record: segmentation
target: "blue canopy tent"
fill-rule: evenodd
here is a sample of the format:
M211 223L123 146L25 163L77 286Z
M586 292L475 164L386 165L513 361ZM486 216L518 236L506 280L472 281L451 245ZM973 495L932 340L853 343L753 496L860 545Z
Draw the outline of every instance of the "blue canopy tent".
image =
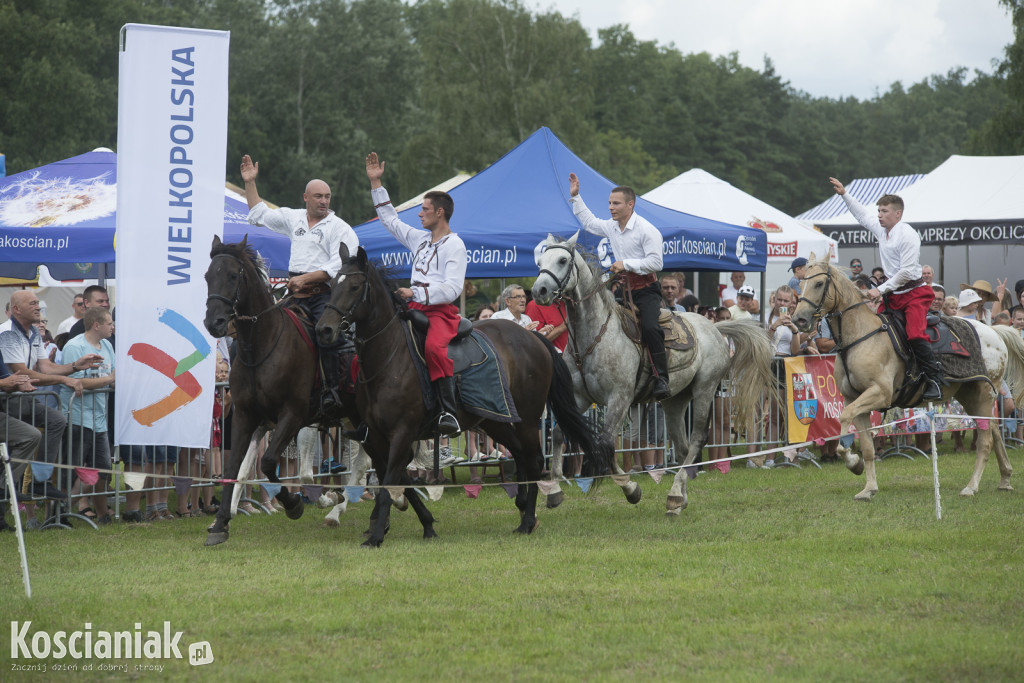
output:
M451 225L466 244L469 255L468 278L529 277L538 275L533 251L549 232L568 238L581 228L569 203L568 175L573 171L580 179L582 196L597 217L607 217L607 198L614 184L587 165L544 126L488 168L449 191L456 205ZM634 210L661 230L664 238L664 270L741 271L765 271L767 244L764 231L731 225L669 209L638 197ZM370 256L390 265L402 265L401 274L407 274L410 255L376 219L355 227L359 240ZM585 232L580 239L610 265L608 246ZM402 221L419 228L419 205L399 212Z
M94 151L0 179L0 276L30 279L35 277L37 266L46 265L55 279L92 279L114 276L116 211L116 153L108 151ZM249 225L247 221L248 207L244 202L225 195L224 220L224 240L230 242L240 241L246 234L270 266L271 274L286 275L290 246L288 238L263 227Z

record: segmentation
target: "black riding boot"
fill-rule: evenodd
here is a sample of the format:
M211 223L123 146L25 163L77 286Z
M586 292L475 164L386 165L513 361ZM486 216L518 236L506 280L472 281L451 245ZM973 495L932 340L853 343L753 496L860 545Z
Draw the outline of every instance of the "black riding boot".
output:
M326 416L339 417L342 409L340 397L338 393L340 384L340 360L336 349L322 349L320 353L320 360L323 373L323 388L321 400L322 411Z
M671 397L671 391L669 385L669 379L666 352L662 351L651 354L654 367L657 375L653 393L654 397L659 401L667 399Z
M916 339L910 341L910 346L914 351L919 367L925 376L924 389L921 399L930 401L941 399L944 382L944 375L941 365L934 356L931 345L927 340Z
M461 430L456 416L458 410L455 396L454 377L443 377L433 382L435 392L441 405L438 427L439 432L444 436L456 436Z

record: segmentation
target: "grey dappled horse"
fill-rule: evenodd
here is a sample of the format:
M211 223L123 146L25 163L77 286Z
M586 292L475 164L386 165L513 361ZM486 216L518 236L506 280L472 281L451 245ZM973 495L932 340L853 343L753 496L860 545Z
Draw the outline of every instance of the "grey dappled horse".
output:
M607 407L603 435L610 441L616 437L631 405L652 400L648 386L651 370L648 352L623 327L626 312L602 282L601 274L576 248L578 233L567 241L550 234L543 244L544 250L538 260L540 274L531 290L535 299L544 306L560 299L566 304L569 341L563 357L572 374L577 402L582 410L594 402ZM669 352L670 398L662 402L669 435L678 448L688 447L683 465L693 464L706 442L715 392L732 370L738 425L746 426L759 409L764 392L776 384L771 368L773 349L766 332L755 323L738 321L715 324L695 313L683 313L695 334L696 355L686 367L680 367L677 352ZM678 515L687 505L687 471L680 467L669 490L666 515ZM615 480L631 503L640 501L640 488L614 462ZM686 438L684 414L690 404L693 410L693 432ZM726 337L732 340L736 352L732 359Z

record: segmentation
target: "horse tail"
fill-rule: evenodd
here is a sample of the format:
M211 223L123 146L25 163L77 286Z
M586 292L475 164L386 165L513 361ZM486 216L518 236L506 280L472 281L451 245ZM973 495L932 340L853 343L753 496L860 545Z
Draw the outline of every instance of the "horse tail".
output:
M583 455L583 464L582 473L593 476L611 472L614 459L614 449L611 443L602 438L590 420L579 410L573 389L573 380L562 356L550 341L540 333L534 332L537 338L543 342L552 359L552 379L547 398L549 406L571 449L580 451ZM595 480L595 486L601 482L600 478Z
M1009 387L1013 398L1016 405L1020 406L1024 400L1024 340L1017 329L1003 325L997 325L990 328L997 333L1004 343L1008 352L1007 365L1004 374L1004 379Z
M734 391L733 405L737 412L737 423L745 428L751 425L758 414L762 405L762 398L767 390L776 391L777 383L772 367L774 351L771 341L761 326L748 321L726 321L718 323L714 326L723 336L731 339L735 347L735 353L730 361L731 385Z

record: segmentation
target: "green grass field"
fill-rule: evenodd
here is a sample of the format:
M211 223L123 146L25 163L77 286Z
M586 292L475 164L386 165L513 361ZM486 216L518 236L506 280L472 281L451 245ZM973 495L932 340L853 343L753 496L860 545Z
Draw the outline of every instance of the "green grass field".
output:
M227 545L203 547L208 518L27 534L34 597L24 598L14 534L0 536L0 612L6 620L33 621L31 631L116 630L161 630L164 620L183 632L180 645L208 640L216 661L198 669L181 660L118 660L130 673L87 671L38 673L12 671L9 625L4 627L2 680L41 680L61 673L72 680L225 678L232 681L405 679L410 680L615 680L636 678L690 680L996 681L1024 679L1024 508L1020 492L996 492L998 473L993 458L975 499L958 497L973 464L973 454L940 457L944 519L935 520L929 461L891 458L879 464L880 493L871 504L852 500L863 483L840 465L703 474L690 487L690 507L676 520L663 515L669 482L640 477L645 499L634 508L611 483L588 495L570 488L560 509L540 511L540 527L530 538L512 536L519 517L503 489L488 486L476 501L454 488L430 506L440 538L424 543L414 512L396 513L383 549L360 548L371 504L350 505L339 530L320 526L325 511L310 507L298 522L279 515L235 519ZM137 663L162 665L160 674L130 671ZM1022 468L1024 452L1015 450L1010 460Z

